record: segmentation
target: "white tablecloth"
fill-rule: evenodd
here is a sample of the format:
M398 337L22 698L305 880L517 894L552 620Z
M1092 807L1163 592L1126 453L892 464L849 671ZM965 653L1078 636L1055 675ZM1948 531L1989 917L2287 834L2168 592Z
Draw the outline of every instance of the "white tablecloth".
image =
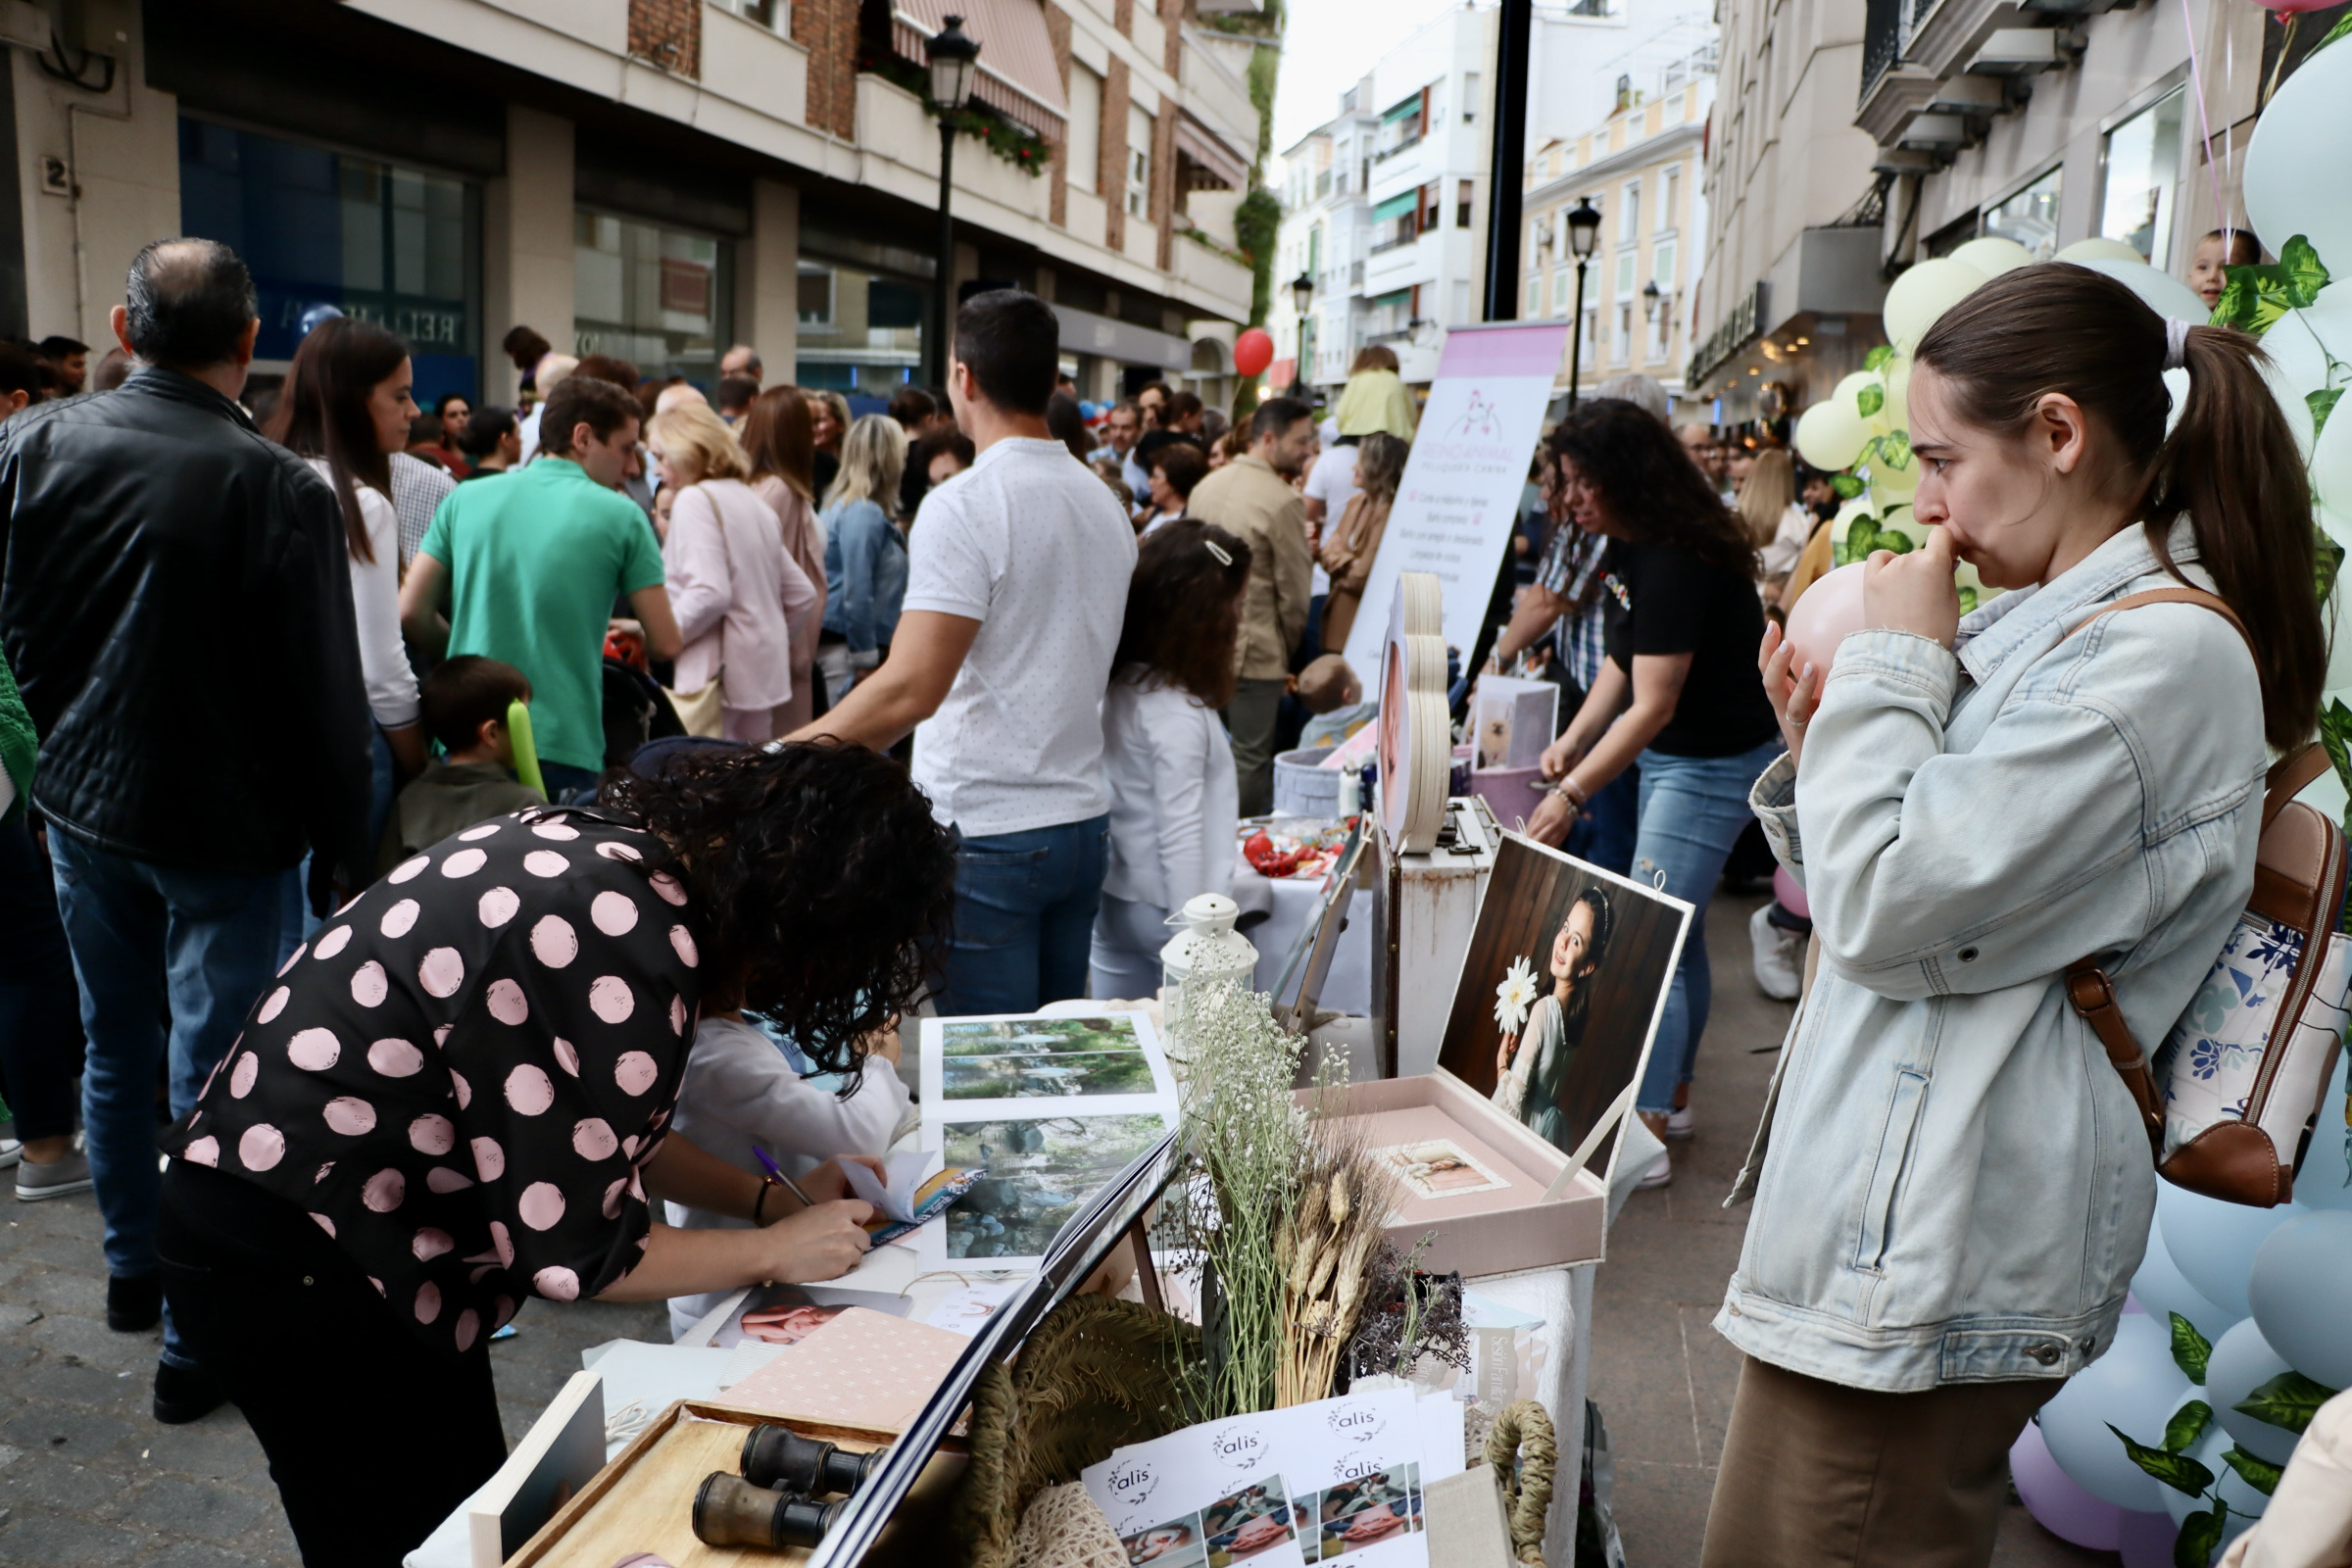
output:
M1290 948L1318 908L1322 878L1258 880L1273 896L1270 916L1246 934L1260 955L1253 978L1254 989L1269 993L1280 976ZM1318 1004L1324 1009L1361 1016L1370 1012L1372 906L1369 893L1357 888L1349 896L1352 902Z

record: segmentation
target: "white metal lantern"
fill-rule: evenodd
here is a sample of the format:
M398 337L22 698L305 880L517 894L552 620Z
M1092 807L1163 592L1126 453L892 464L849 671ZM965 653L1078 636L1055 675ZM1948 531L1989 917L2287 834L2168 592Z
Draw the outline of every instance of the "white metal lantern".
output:
M1185 1022L1184 999L1189 986L1227 979L1248 990L1259 956L1253 945L1234 928L1240 910L1234 900L1219 894L1201 894L1187 902L1176 918L1184 922L1181 930L1161 950L1163 976L1161 1010L1164 1029L1179 1059L1189 1058L1189 1051L1184 1050Z

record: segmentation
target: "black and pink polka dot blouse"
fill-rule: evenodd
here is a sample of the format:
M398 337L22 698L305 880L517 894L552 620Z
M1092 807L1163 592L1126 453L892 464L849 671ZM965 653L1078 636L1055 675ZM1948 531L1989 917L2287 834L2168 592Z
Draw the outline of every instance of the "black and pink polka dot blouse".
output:
M463 1353L511 1318L526 1294L565 1300L597 1295L634 1266L649 1239L650 1213L638 1173L659 1148L679 1091L701 989L683 885L647 865L662 858L660 841L600 810L541 808L476 825L403 863L325 922L260 1000L194 1108L164 1139L169 1153L248 1180L297 1204L352 1256L400 1316L430 1342Z

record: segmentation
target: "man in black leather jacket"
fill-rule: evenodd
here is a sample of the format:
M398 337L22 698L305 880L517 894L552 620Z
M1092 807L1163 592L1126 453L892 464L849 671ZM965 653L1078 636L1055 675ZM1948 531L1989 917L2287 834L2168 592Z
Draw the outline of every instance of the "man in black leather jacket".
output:
M0 425L0 631L41 739L34 803L48 823L60 904L81 992L87 1050L82 1100L88 1156L106 1225L110 1327L144 1331L162 1312L154 1241L159 1188L154 1092L169 1013L170 1102L174 1117L188 1110L276 967L288 874L309 849L357 890L372 870L366 836L372 741L360 668L343 524L333 492L306 464L260 435L238 404L259 324L250 274L228 247L185 238L148 245L131 264L127 305L113 310L116 334L141 365L118 391L40 406ZM160 1420L193 1420L220 1397L178 1348L168 1321L154 1405Z

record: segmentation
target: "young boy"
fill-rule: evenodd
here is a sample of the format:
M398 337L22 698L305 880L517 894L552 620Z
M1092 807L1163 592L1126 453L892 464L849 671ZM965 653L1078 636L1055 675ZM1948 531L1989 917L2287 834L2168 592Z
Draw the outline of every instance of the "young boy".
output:
M1377 704L1364 702L1361 682L1348 662L1338 654L1324 654L1309 662L1296 678L1296 691L1300 702L1313 716L1305 726L1300 739L1301 748L1341 744L1377 716Z
M514 752L506 719L512 702L530 702L530 683L515 666L481 656L462 656L445 661L427 677L420 691L421 723L447 755L400 791L379 853L379 872L482 820L545 803L542 796L514 777Z
M2217 307L2227 282L2225 267L2257 265L2261 262L2262 248L2258 238L2248 229L2234 228L2210 231L2197 245L2192 253L2187 279L2189 286L2203 301L2209 311Z

